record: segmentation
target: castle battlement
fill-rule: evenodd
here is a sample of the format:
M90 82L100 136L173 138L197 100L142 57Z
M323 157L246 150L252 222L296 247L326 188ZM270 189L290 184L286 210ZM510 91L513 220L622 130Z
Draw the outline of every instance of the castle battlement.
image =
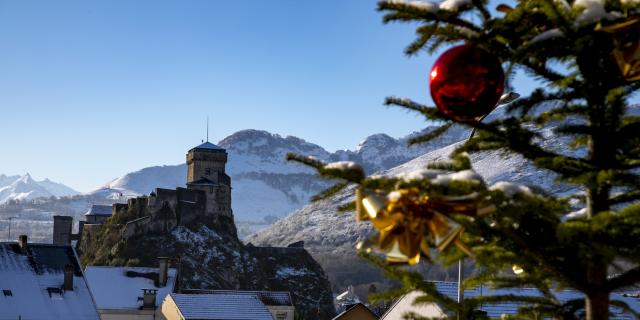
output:
M127 204L114 204L112 208L112 220L122 227L122 237L127 238L147 233L169 232L179 225L189 225L195 222L220 225L229 230L232 234L236 234L231 205L231 179L225 172L227 157L226 150L209 142L206 142L189 150L186 157L188 169L186 184L187 188L181 187L174 189L157 188L148 195L128 199ZM88 229L87 240L92 238ZM71 236L60 235L65 240ZM64 228L57 228L66 232L66 223ZM96 231L94 226L91 231Z

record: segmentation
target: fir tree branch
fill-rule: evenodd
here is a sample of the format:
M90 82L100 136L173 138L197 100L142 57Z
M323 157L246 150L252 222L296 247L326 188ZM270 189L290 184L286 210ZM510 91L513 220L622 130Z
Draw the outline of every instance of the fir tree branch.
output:
M475 8L479 11L481 16L485 22L491 19L492 18L491 14L487 8L486 9L487 1L483 0L473 0L472 3Z
M493 295L479 296L471 298L466 298L467 302L475 305L486 304L495 304L505 302L518 302L535 303L539 304L557 306L558 304L551 300L544 297L530 296L525 296L510 294L503 295Z
M286 160L296 162L315 168L316 170L320 170L323 166L324 168L325 163L319 160L312 157L307 156L303 156L293 153L288 153L286 157Z
M554 255L550 256L548 252L544 252L544 248L540 248L537 243L531 243L523 239L515 232L509 230L503 229L503 232L519 247L518 251L537 261L539 266L545 266L539 271L547 272L554 275L556 279L563 279L572 285L572 287L584 292L588 289L585 279L582 278L580 272L576 272L570 268L563 268L564 263L560 260L552 258ZM568 272L564 272L563 270L569 270Z
M327 199L332 196L345 189L350 183L348 182L343 182L334 185L328 188L313 196L312 195L311 201L314 202L322 200Z
M448 123L428 133L414 137L408 140L408 145L412 145L429 142L430 141L439 137L449 129L454 124L452 123Z
M556 72L546 67L545 62L538 61L532 58L527 59L523 59L519 62L533 73L534 76L540 77L552 83L559 82L568 78L567 76ZM530 57L531 51L522 54Z
M608 280L606 286L606 290L609 292L613 291L617 289L632 285L640 282L640 267L636 267L631 269L620 275Z
M634 201L640 200L640 190L635 190L633 191L629 191L610 197L609 201L611 205L615 205Z
M620 308L625 312L633 316L637 319L640 319L640 313L637 312L626 303L622 301L616 300L612 300L611 299L610 304Z
M428 23L441 22L469 29L478 33L482 33L482 28L466 20L459 18L460 14L469 9L462 7L456 12L452 12L445 10L427 10L408 3L384 1L379 1L377 11L391 11L383 16L383 23L388 23L398 21L404 22L419 21L423 21Z
M429 107L425 105L418 103L406 98L392 97L386 97L384 104L388 106L391 105L399 106L409 110L415 111L420 113L430 120L439 120L446 119L444 114L440 112L437 108L433 107Z
M416 299L422 302L429 301L436 301L448 310L458 310L459 304L455 301L437 290L434 284L423 280L422 275L416 272L407 271L391 265L387 264L383 259L364 252L359 252L358 255L383 270L386 276L392 279L395 279L403 284L405 292L409 292L415 290L419 290L427 295Z
M416 31L417 37L414 41L407 46L404 51L406 55L411 56L417 54L429 41L438 29L438 24L433 24L431 25L427 25L419 27Z

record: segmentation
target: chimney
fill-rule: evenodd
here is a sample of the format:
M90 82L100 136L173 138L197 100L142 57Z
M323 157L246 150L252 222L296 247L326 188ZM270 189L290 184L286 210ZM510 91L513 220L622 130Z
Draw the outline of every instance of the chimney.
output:
M71 245L73 217L68 216L64 216L56 215L52 217L54 221L53 230L53 244L58 245Z
M145 309L155 309L156 303L156 298L157 290L153 289L142 289L143 291L143 304L142 308Z
M28 239L27 235L20 235L18 241L21 253L27 254L28 243Z
M66 291L73 291L73 287L74 267L70 264L66 264L64 268L64 280L63 289Z
M159 270L158 271L158 287L162 287L166 286L168 278L168 271L170 260L170 258L166 257L158 257Z

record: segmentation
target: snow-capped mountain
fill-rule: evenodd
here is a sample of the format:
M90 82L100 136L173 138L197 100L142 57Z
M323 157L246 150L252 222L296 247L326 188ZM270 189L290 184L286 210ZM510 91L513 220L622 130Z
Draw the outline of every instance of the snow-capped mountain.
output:
M4 203L10 200L30 200L45 197L56 197L69 196L78 194L78 192L60 183L54 182L48 179L40 181L36 181L28 173L22 176L18 175L14 176L0 175L0 204Z
M363 240L371 232L370 223L356 223L352 214L338 213L338 207L354 199L354 190L349 188L329 199L309 204L276 223L267 229L250 236L245 240L258 245L272 245L276 246L297 241L305 241L305 247L320 250L352 249L358 241ZM511 181L540 188L550 193L559 194L571 191L570 187L555 182L553 175L541 170L536 170L532 164L518 155L505 154L498 151L476 153L471 156L474 170L481 174L489 184L499 181ZM430 162L448 159L449 154L454 150L457 144L453 144L433 151L386 171L382 174L391 176L402 175L424 168ZM334 227L340 225L339 231Z
M296 137L289 136L285 137L260 130L245 130L236 132L217 143L228 151L227 172L232 180L232 205L236 220L256 222L265 220L270 221L277 217L281 217L304 206L312 196L328 185L326 181L318 179L314 172L307 167L286 161L286 154L290 152L313 156L324 161L351 160L363 163L369 173L390 168L410 160L429 150L461 140L467 133L463 130L456 128L446 138L433 143L419 146L407 146L408 137L396 139L383 134L372 135L361 142L354 151L342 150L331 153L319 146ZM113 198L132 196L150 193L155 187L172 188L185 185L186 177L186 164L151 167L127 174L108 183L90 194Z
M370 224L365 222L356 222L353 214L338 212L338 207L354 200L354 189L344 190L328 199L309 204L275 223L271 226L255 234L249 236L244 240L260 246L279 246L298 241L304 241L305 247L322 265L334 285L342 286L350 284L355 286L360 285L365 287L380 279L379 270L368 268L357 263L355 252L355 244L369 237L373 231ZM565 194L577 192L573 187L557 182L553 173L534 167L531 162L516 154L511 154L499 151L488 151L471 154L473 169L483 176L489 185L499 181L508 181L523 184L551 194ZM461 141L469 137L469 130L454 125L437 142L426 147L433 147L430 151L407 162L380 173L389 176L400 176L425 168L428 163L440 160L445 160ZM570 138L563 136L559 136L554 133L554 124L539 130L541 139L538 143L545 148L549 148L565 154L580 154L585 150L573 150L567 147ZM504 110L497 110L490 118L499 117Z
M71 196L74 195L79 194L79 192L61 183L55 182L47 178L41 181L37 181L38 184L43 187L54 196L57 197Z

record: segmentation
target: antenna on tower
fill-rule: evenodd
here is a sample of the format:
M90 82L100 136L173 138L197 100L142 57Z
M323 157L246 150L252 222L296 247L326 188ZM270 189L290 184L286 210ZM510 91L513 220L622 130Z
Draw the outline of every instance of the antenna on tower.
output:
M206 141L209 142L209 117L207 114L207 124L206 137Z

